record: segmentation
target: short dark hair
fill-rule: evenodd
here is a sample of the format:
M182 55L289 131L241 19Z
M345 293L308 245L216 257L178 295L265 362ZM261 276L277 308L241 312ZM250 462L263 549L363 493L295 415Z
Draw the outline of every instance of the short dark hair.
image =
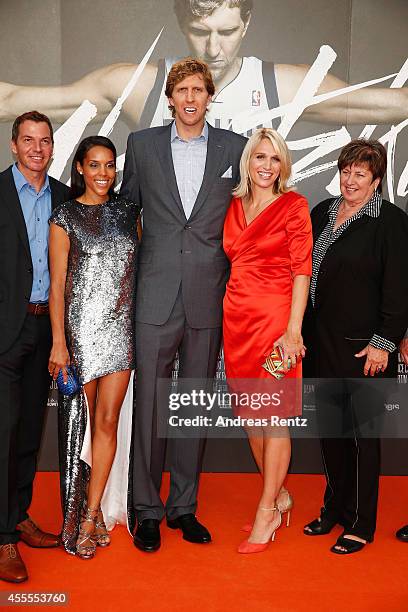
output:
M241 18L244 23L248 22L253 6L253 0L174 0L174 11L181 29L189 18L202 18L211 15L214 11L222 6L226 2L229 8L233 8L238 7L240 10Z
M19 129L21 124L26 121L33 121L37 123L43 122L47 124L49 128L52 143L54 142L54 138L53 129L50 119L45 115L35 110L26 112L18 116L14 121L12 128L12 141L17 142L19 134Z
M345 168L354 164L366 163L373 176L373 180L379 178L380 180L377 190L382 193L382 180L385 174L387 166L387 152L384 146L378 140L354 139L343 148L338 159L338 168L340 172Z
M166 83L165 94L168 98L172 97L173 91L175 86L187 77L198 74L202 76L207 92L212 97L216 91L210 70L206 63L200 60L188 57L173 64L168 74ZM175 111L173 106L169 105L173 117L175 117Z
M71 172L70 199L75 199L83 195L86 189L84 178L77 170L77 163L78 161L82 166L86 155L90 149L96 146L101 146L107 148L113 153L115 164L117 155L115 146L111 140L103 136L95 135L83 139L78 146L72 161ZM108 193L110 196L114 195L114 185L113 183Z

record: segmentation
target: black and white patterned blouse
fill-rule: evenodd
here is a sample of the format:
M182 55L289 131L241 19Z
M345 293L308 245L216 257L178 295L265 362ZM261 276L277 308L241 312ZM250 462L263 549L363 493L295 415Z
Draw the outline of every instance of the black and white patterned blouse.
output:
M310 289L311 299L314 306L315 304L315 295L318 276L321 264L330 246L337 240L350 224L364 215L368 215L375 218L379 216L382 202L382 196L376 190L372 197L362 208L333 231L339 207L344 198L341 196L335 199L328 210L329 220L326 226L314 245L313 254L313 265ZM394 343L376 334L374 334L369 343L373 347L393 352L397 347Z

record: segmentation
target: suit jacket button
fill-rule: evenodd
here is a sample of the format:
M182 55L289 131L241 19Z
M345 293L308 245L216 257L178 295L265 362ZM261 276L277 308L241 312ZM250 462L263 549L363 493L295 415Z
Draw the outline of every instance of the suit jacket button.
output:
M180 250L181 255L183 252L183 250Z
M29 268L28 271L29 273L33 273L33 269L31 268Z
M185 225L184 228L186 230L191 229L191 225Z

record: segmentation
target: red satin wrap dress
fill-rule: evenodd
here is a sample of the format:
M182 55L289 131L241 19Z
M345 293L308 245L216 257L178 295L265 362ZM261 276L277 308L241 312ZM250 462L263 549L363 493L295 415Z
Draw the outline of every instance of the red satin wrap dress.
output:
M224 299L223 330L225 367L227 379L272 379L271 375L262 367L266 356L272 351L274 342L285 332L290 317L293 281L296 275L312 275L312 250L313 244L311 222L307 200L301 195L294 192L289 192L280 196L265 208L251 223L247 225L241 198L233 198L227 213L224 228L223 246L231 265L231 272ZM301 378L301 361L288 373L285 378Z

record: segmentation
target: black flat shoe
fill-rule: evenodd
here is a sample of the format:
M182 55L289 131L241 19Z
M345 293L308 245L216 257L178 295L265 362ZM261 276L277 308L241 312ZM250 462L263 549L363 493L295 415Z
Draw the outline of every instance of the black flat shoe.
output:
M183 534L183 539L189 542L194 543L202 544L211 542L211 536L207 529L201 524L197 520L194 514L191 513L182 515L173 520L167 519L167 526L172 529L181 529Z
M319 518L314 520L305 526L303 531L305 535L312 536L326 535L326 534L330 533L333 528L337 523L329 520L323 517L324 518Z
M146 519L138 523L133 539L134 545L140 550L147 552L152 552L156 551L160 548L161 542L159 523L159 520L155 519Z
M403 542L408 542L408 525L405 525L397 531L396 534L395 533L397 539Z
M340 536L337 540L336 544L330 548L330 551L336 554L342 555L351 554L359 551L363 549L366 544L362 542L350 539L343 536ZM345 550L336 549L336 546L342 547Z

